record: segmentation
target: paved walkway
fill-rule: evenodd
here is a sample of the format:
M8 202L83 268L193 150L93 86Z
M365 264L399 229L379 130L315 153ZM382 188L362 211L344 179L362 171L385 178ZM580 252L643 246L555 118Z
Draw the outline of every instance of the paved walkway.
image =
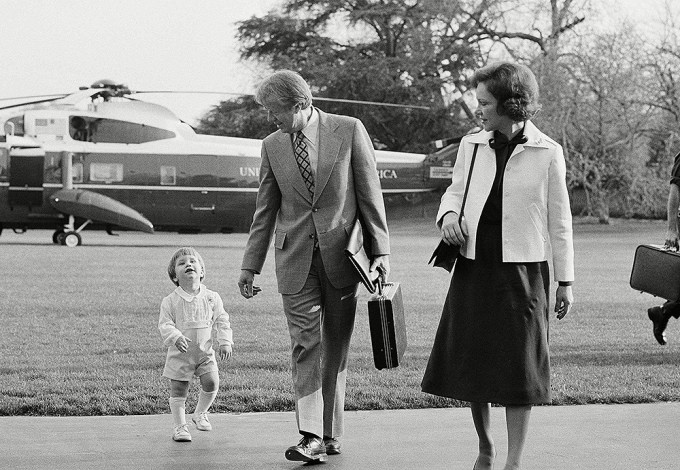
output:
M175 443L170 439L171 415L96 417L0 417L0 425L4 437L0 446L0 469L290 469L301 468L301 464L286 461L283 456L285 448L297 442L294 413L211 414L214 432L200 432L191 427L193 443ZM524 470L555 470L614 469L629 470L680 469L680 447L677 442L680 428L680 402L639 405L595 405L534 408L524 461ZM346 412L347 436L342 440L343 454L329 457L328 463L314 467L326 470L471 469L476 456L476 439L468 409L428 409L422 410ZM492 425L498 448L497 470L502 469L507 449L503 408L493 408Z

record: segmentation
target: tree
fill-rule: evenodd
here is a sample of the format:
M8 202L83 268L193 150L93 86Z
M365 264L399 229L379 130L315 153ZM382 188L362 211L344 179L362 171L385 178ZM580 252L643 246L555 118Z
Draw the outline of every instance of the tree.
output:
M483 2L473 9L468 8L467 13L480 29L480 37L498 44L515 60L533 62L539 56L552 56L552 60L559 58L561 42L564 36L585 21L589 0L503 0L496 2Z
M571 185L584 190L586 198L585 213L596 216L603 224L609 221L611 204L615 202L625 211L621 199L644 173L650 124L654 117L654 109L642 99L645 95L645 83L650 77L640 69L647 56L640 48L641 39L629 29L619 32L586 36L574 46L569 54L564 55L559 66L564 75L552 78L559 86L559 91L554 92L546 110L545 128L560 140L565 149Z
M214 135L225 135L237 137L262 138L276 130L276 126L269 122L266 114L256 102L252 96L245 96L230 100L226 100L215 106L199 121L197 128L200 133Z
M458 40L462 35L440 34L444 15L462 14L453 2L444 2L449 6L445 12L436 7L442 2L397 0L371 1L330 0L324 1L288 0L282 13L271 13L262 18L253 18L241 23L239 30L243 58L261 61L275 68L287 68L299 71L310 82L315 96L430 106L430 111L361 106L342 103L329 105L324 103L323 108L333 112L350 114L362 119L378 146L394 150L427 151L432 140L464 133L471 125L471 114L461 119L461 105L446 107L442 94L443 84L462 74L451 75L448 69L464 68L466 63L476 64L476 51L465 41ZM448 61L446 68L441 65L446 57Z
M260 18L254 17L239 24L238 37L242 44L241 52L243 60L254 60L274 69L287 68L299 71L310 82L314 96L429 106L431 111L355 105L344 103L322 104L322 108L334 112L354 115L362 119L378 147L407 151L427 151L431 140L463 134L475 125L473 112L462 97L469 92L468 81L473 71L486 63L499 43L507 53L518 57L527 50L526 44L531 44L538 52L554 50L559 39L584 19L571 14L575 0L534 0L530 2L513 0L286 0L281 8ZM230 128L237 131L234 135L245 135L248 131L239 124L244 120L238 114ZM532 28L527 28L526 17L518 15L519 11L531 14ZM214 111L232 110L235 106L224 106ZM212 118L212 122L222 122L221 118Z
M680 134L680 32L670 16L665 27L665 32L659 43L651 46L649 56L643 65L643 69L649 78L645 83L645 96L642 97L641 102L656 110L659 118L654 123L654 144L650 158L650 165L663 164L667 157L675 154Z

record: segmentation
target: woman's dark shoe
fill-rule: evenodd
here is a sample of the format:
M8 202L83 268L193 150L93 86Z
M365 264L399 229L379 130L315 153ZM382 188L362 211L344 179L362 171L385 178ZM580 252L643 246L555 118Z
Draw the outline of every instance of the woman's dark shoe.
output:
M292 446L287 449L285 453L286 460L305 462L325 462L327 459L326 447L323 440L317 437L312 437L304 436L296 446Z
M653 335L660 345L666 345L667 343L665 332L670 316L665 314L663 308L659 306L655 306L648 309L648 315L649 319L653 322Z

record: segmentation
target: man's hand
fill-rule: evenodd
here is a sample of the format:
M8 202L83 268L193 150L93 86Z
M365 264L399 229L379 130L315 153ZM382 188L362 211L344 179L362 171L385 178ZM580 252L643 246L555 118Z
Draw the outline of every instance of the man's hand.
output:
M181 336L176 340L175 345L180 352L185 353L188 349L188 343L192 341L188 338L184 336Z
M383 275L385 282L389 276L390 270L389 255L382 255L374 258L369 269L370 272L374 272L377 270Z
M680 188L675 181L675 174L670 185L667 206L667 231L664 246L664 248L677 251L678 249L678 209L680 205Z
M459 223L457 212L447 212L442 219L441 232L442 239L449 245L462 245L467 237L468 233L467 226L464 216Z
M674 230L669 228L667 231L664 246L664 248L669 250L678 251L679 246L678 243L678 233L677 229Z
M232 346L230 345L220 345L219 348L218 352L218 356L220 360L227 360L231 358L232 356Z
M561 320L563 318L568 314L570 310L574 300L571 286L558 286L556 294L556 301L554 310L557 314L557 319Z
M261 291L261 288L257 286L253 286L253 284L255 273L249 270L243 269L238 282L239 290L242 296L246 298L246 299L251 298Z

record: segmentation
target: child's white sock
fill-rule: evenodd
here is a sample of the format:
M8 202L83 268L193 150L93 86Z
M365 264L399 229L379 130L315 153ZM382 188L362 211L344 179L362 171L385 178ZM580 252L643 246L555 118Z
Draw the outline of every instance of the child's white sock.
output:
M217 394L217 390L210 392L208 392L201 390L199 396L198 402L195 410L194 415L197 415L201 413L207 412L210 407L214 401Z
M186 424L185 410L186 398L184 397L169 397L169 403L173 418L174 424L175 426L184 425Z

